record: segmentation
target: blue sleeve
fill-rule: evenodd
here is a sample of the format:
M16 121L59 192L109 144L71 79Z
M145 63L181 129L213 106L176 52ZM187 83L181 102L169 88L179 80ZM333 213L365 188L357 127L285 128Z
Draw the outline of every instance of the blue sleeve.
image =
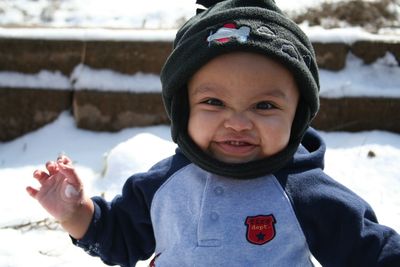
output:
M400 236L391 228L378 224L376 216L370 206L363 200L355 194L323 173L321 169L312 170L296 173L287 173L281 172L277 176L288 195L305 235L312 254L324 267L335 266L377 266L396 267L400 266Z
M112 202L108 202L100 197L96 197L92 198L95 207L95 211L90 225L84 237L79 240L72 239L74 244L82 248L91 255L100 257L104 263L111 265L130 266L135 266L136 262L140 260L146 260L154 253L155 247L155 241L150 214L151 203L154 195L158 189L168 178L173 173L178 169L187 164L182 155L178 154L161 162L152 168L149 172L135 175L128 179L123 188L121 195L114 198Z
M135 181L136 177L131 177L125 184L121 196L117 197L110 203L99 197L92 197L95 207L95 211L90 225L88 230L83 238L79 240L73 240L76 245L82 248L88 253L93 256L98 256L107 264L117 264L123 266L134 266L138 260L144 260L151 256L154 250L155 246L148 203L146 203L146 197L140 187Z

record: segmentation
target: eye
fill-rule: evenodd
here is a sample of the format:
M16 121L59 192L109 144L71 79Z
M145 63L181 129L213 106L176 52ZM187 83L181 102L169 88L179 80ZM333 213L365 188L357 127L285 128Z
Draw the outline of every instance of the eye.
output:
M215 98L211 98L209 99L208 99L202 102L202 103L214 106L223 106L223 102L220 100Z
M260 102L256 104L255 109L266 110L272 109L276 107L272 104L268 102L264 101L262 102Z

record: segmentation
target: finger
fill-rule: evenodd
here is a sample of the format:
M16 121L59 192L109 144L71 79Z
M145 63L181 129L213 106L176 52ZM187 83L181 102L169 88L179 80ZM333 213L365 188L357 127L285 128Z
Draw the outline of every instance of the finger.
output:
M60 155L57 159L57 163L61 163L67 165L72 165L72 160L68 157L65 155Z
M48 161L47 163L46 161L46 167L49 172L50 176L54 175L55 174L59 171L58 166L59 165L55 163L57 162L52 161Z
M39 182L41 184L50 177L47 173L40 170L35 170L33 174L33 177L37 179Z
M30 196L36 199L37 193L39 192L38 190L33 188L29 186L25 188L27 189L26 190Z
M58 162L58 169L67 179L68 183L74 186L75 187L80 188L82 183L75 169L72 165L68 164L65 164L61 162Z

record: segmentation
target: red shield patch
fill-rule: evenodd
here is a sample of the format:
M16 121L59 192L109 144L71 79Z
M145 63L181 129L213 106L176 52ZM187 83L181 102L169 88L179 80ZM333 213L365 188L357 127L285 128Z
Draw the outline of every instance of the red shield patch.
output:
M275 224L276 222L274 217L271 213L270 215L266 215L250 216L246 218L245 225L247 226L247 230L246 237L249 242L256 245L262 245L270 241L274 238L276 233L275 230Z

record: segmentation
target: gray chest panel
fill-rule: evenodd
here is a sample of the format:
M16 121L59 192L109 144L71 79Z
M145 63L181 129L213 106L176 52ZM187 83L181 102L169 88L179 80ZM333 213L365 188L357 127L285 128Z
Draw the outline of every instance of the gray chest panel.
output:
M152 220L156 241L156 254L161 253L156 262L156 266L312 266L310 259L310 253L305 238L294 213L291 205L285 193L274 176L267 176L256 179L246 180L229 179L213 175L192 164L187 166L175 174L159 189L154 197L151 209Z

